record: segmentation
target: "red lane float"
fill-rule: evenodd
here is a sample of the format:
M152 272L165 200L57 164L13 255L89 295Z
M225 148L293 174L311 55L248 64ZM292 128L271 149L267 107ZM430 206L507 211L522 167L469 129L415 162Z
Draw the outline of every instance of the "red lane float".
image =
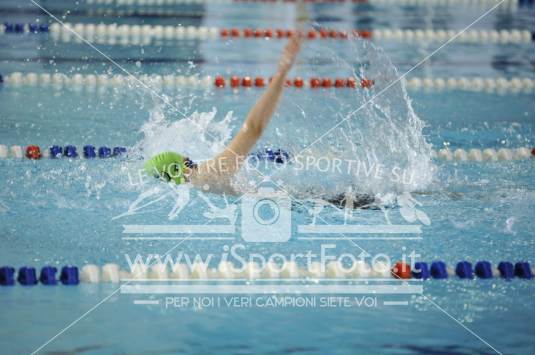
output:
M255 87L263 87L265 86L264 79L261 77L256 77L255 80Z
M214 84L216 87L221 88L225 86L225 79L221 76L217 76L215 79Z
M346 79L340 78L333 79L329 78L316 78L314 77L309 79L309 87L314 89L319 88L356 88L369 89L375 84L373 80L362 78L360 80L360 85L357 85L357 79L351 77ZM255 77L254 81L250 76L240 77L234 75L227 79L231 88L237 88L242 87L249 88L254 86L259 88L264 87L266 80L260 76ZM301 77L296 77L294 80L287 79L284 86L291 87L301 88L305 87L305 82ZM224 88L226 85L226 79L222 76L215 76L214 85L217 88ZM271 76L267 82L271 82Z
M338 78L336 79L335 80L335 84L334 84L336 88L341 88L345 87L345 83L343 79Z
M373 80L365 79L361 79L361 87L364 88L371 88L369 87L373 86L374 82Z
M252 85L252 81L250 77L247 76L242 79L242 86L245 87L251 87Z
M310 40L323 39L348 39L351 35L346 31L331 29L309 30L301 32L301 31L278 29L256 29L246 28L242 29L234 28L229 29L225 28L220 30L220 38L230 38L228 37L236 38L274 38L281 39L288 38L296 34L300 34L305 38ZM366 39L370 39L372 37L372 33L368 30L353 30L350 34L354 37L358 37Z
M410 266L406 264L401 262L397 262L392 269L392 273L396 278L403 279L410 279L411 277L411 271Z
M29 145L26 149L26 157L29 159L37 160L41 158L41 154L40 149L38 146L33 145Z
M230 86L233 88L239 87L240 85L240 78L236 76L232 76L230 79ZM219 78L223 80L225 79ZM216 85L217 87L217 82ZM216 79L217 81L217 78Z

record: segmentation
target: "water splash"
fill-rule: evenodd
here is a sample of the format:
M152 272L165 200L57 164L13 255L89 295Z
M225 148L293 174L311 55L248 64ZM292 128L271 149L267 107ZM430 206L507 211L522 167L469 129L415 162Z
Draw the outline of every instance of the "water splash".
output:
M395 193L425 189L432 182L433 168L430 156L430 145L426 143L422 133L423 123L414 112L403 82L398 80L399 74L384 52L366 41L355 40L345 43L343 49L330 50L320 43L309 46L304 56L308 65L301 67L299 73L304 77L319 76L329 67L329 76L352 77L374 80L372 89L342 90L313 90L288 96L280 110L297 122L298 129L283 143L295 153L321 157L331 162L330 166L318 164L317 169L289 169L277 172L275 178L290 181L288 188L295 193L307 194L311 189L315 193L330 195L346 192L349 186L356 192L371 194ZM334 159L343 160L342 169L334 169ZM306 189L301 183L303 178L307 183Z
M201 160L210 158L223 150L232 136L231 122L235 120L233 117L233 112L229 111L222 120L216 121L217 109L213 108L211 112L195 112L185 119L174 121L170 121L166 120L165 110L163 106L157 106L151 112L150 119L141 127L141 131L144 135L143 140L137 144L134 150L139 152L145 157L150 157L158 153L166 151L175 151L185 155L194 160Z
M281 181L287 191L299 197L324 196L334 196L344 192L349 188L358 193L375 194L397 193L424 189L431 183L433 167L430 156L430 145L426 143L422 133L423 123L414 112L403 82L398 80L399 74L384 52L368 42L356 39L342 42L343 47L333 49L318 41L307 45L300 58L300 63L290 76L314 77L329 71L325 76L353 77L374 80L372 89L330 89L306 90L288 89L272 122L257 147L271 146L284 148L296 157L316 159L316 164L299 164L295 161L283 167L273 165L260 171L276 181ZM195 112L185 119L170 122L167 118L163 107L157 106L152 111L150 119L141 129L145 138L136 146L145 158L166 150L178 151L196 160L209 158L222 151L242 123L242 119L237 119L230 110L221 120L215 108L208 112ZM262 176L255 167L241 170L237 177L237 189L243 191L262 180ZM343 165L336 169L337 160ZM251 97L244 93L244 98Z

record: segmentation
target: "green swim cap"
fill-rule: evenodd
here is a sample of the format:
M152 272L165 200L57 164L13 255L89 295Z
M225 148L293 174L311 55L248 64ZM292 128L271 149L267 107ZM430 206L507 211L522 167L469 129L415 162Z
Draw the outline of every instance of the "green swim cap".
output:
M145 163L144 168L147 173L158 178L162 178L168 181L172 180L177 184L185 183L186 179L184 174L186 166L185 162L186 158L179 154L172 152L164 152L156 155Z

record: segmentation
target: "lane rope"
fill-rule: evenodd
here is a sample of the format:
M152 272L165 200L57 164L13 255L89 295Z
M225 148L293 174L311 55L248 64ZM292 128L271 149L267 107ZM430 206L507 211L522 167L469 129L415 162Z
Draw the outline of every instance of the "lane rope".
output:
M194 40L239 39L286 39L296 32L295 30L283 29L222 28L212 27L145 25L74 23L64 24L90 42L111 45L128 45L137 44L148 45L155 41ZM393 29L358 30L348 31L332 29L322 29L318 30L310 29L302 34L309 40L344 40L350 38L357 38L411 43L434 42L444 42L458 33L454 30L428 29L427 30ZM511 44L530 43L535 41L535 31L512 29L514 30L469 30L464 32L454 40L458 43L489 44ZM31 34L49 33L55 41L82 43L80 39L72 34L68 29L57 23L51 25L34 23L4 23L0 28L0 34Z
M25 147L18 145L9 146L0 144L0 159L6 159L10 158L17 159L21 159L26 158L32 160L39 160L43 158L57 159L64 158L76 159L77 158L92 159L99 158L103 159L115 157L116 158L124 156L127 152L127 148L122 146L109 147L105 146L96 147L92 145L85 145L79 149L76 146L72 145L61 146L55 145L43 150L37 145L29 145Z
M521 148L501 148L497 150L491 148L483 149L457 149L453 151L446 148L438 150L432 150L432 158L441 160L452 161L475 161L479 162L486 161L501 161L524 160L530 159L535 157L535 148L530 148L525 147Z
M460 6L492 6L500 0L304 0L304 2L313 4L318 3L333 4L342 3L346 3L378 5L387 5L391 7L395 5L402 6ZM189 4L230 4L234 2L238 3L285 4L294 4L298 0L87 0L87 4L104 5L127 6L137 5L138 6L166 6ZM530 0L506 0L499 6L502 8L515 8L519 5L531 5L534 3Z
M24 86L50 88L58 90L66 88L78 91L91 91L111 88L134 87L139 84L135 79L125 75L91 74L29 73L14 72L4 76L0 74L0 86L19 87ZM532 93L535 89L535 79L518 77L509 78L499 77L476 77L422 78L415 77L405 80L406 86L409 90L439 91L450 90L457 90L506 94L507 93ZM219 75L215 77L195 75L186 76L180 75L143 75L136 77L142 82L155 90L200 89L228 88L233 89L263 88L268 84L270 79L262 76L232 76L226 77ZM375 83L373 79L349 77L345 78L337 77L313 77L306 79L298 77L287 80L286 85L296 89L368 89L373 88Z
M14 286L17 282L21 285L32 286L40 283L44 285L77 285L81 282L94 284L103 283L118 283L124 280L157 280L168 281L179 280L228 279L244 279L248 280L263 279L275 280L280 279L345 279L343 280L373 278L396 279L442 280L454 277L461 279L486 279L501 278L507 280L518 279L531 280L535 271L527 261L515 262L503 261L494 267L489 261L478 261L474 265L467 261L459 261L454 268L449 268L444 261L434 261L429 264L425 262L417 262L412 266L398 261L393 267L381 261L371 265L363 261L358 261L351 267L347 267L338 261L332 261L323 266L318 262L313 262L307 270L292 262L286 262L281 265L269 263L262 268L255 262L246 263L241 269L237 269L231 262L220 262L217 268L211 268L206 264L196 262L191 265L183 264L175 264L170 267L166 264L155 264L149 267L141 264L134 265L130 271L122 270L119 265L112 263L105 264L101 267L93 264L84 265L80 270L76 266L68 265L61 268L59 277L57 277L58 268L49 265L41 267L39 275L34 267L24 266L17 270L11 266L0 266L0 286Z
M21 159L26 158L32 160L38 160L44 158L56 159L65 158L75 159L80 158L90 159L99 158L103 159L108 158L116 158L124 156L127 152L127 148L122 146L109 147L103 146L97 148L92 145L85 145L79 149L73 145L60 146L55 145L42 150L38 145L29 145L25 147L18 145L9 146L0 144L0 159ZM464 161L487 162L505 161L526 160L535 158L535 147L521 147L519 148L500 148L496 150L492 148L482 149L458 149L452 150L445 148L438 150L432 150L431 157L438 160L453 161ZM251 154L251 157L278 163L282 163L291 162L291 155L285 150L273 148L266 148Z

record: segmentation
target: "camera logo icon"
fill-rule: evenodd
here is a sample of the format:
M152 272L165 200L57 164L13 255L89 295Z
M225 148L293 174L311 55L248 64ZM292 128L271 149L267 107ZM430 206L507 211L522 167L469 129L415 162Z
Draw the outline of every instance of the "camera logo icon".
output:
M291 202L288 196L270 187L260 187L258 193L254 195L247 195L243 197L241 206L242 216L242 226L241 231L243 239L248 242L285 242L289 240L291 236Z

